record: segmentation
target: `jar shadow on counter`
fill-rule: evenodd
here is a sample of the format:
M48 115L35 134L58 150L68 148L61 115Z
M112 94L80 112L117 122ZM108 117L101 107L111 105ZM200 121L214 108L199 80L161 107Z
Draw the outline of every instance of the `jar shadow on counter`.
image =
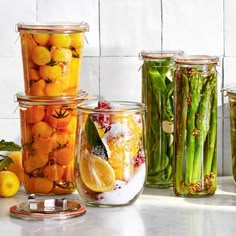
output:
M78 217L68 220L57 220L39 221L35 221L21 220L13 218L10 218L10 222L13 224L18 225L21 229L22 236L23 235L45 235L44 233L46 232L50 234L50 232L52 233L56 231L56 232L65 231L70 235L74 235L75 234L71 234L75 229L77 227L83 224L85 224L86 219L83 215L82 217ZM30 226L29 228L29 224L30 222Z
M21 227L21 231L22 235L47 235L51 233L53 236L55 232L62 232L72 236L80 234L89 236L98 235L128 235L145 236L145 226L142 218L138 210L133 205L131 206L124 207L113 209L115 208L101 208L87 207L87 211L86 214L80 217L68 220L54 221L56 220L48 221L42 221L30 222L31 227L29 227L29 221L20 221L16 219L10 219L13 224L16 224Z
M173 188L172 187L164 189L151 188L145 187L142 194L145 195L149 195L169 197L175 197L173 190Z
M220 210L222 206L224 210L226 210L228 206L230 209L235 211L236 209L231 207L236 207L236 195L234 194L224 194L220 193L215 195L203 198L185 198L184 200L194 205L197 205L207 207L214 207L215 211L219 207Z

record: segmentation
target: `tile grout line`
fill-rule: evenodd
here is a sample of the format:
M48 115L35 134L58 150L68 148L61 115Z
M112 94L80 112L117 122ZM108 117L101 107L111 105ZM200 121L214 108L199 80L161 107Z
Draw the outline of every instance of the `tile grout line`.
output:
M100 0L98 0L98 22L99 38L99 50L98 65L98 72L99 76L98 74L99 86L98 84L99 88L98 87L99 94L99 99L100 101L101 93L101 70L100 66L101 52L101 17L100 19L101 15Z
M35 0L35 6L36 14L35 19L36 17L36 22L38 22L38 0Z
M161 50L163 50L163 0L160 0L161 10Z
M223 89L224 85L224 70L225 52L225 0L223 0L223 20L222 18L223 24L223 50L222 67L222 81L221 86ZM220 136L224 137L224 133L225 129L224 127L225 123L224 121L225 117L224 106L224 95L222 92L221 96L222 110L222 119L221 123L222 127L221 129L222 135ZM225 160L224 153L224 139L223 137L221 144L221 149L222 167L222 173L223 177L225 175L224 160Z

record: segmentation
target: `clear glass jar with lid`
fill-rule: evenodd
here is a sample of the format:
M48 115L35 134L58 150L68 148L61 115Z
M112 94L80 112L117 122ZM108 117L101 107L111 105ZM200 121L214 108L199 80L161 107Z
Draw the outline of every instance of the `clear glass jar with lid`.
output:
M62 97L43 97L29 96L19 93L16 96L19 104L22 151L23 179L23 185L26 192L30 194L44 195L63 194L69 194L75 191L74 167L74 163L77 152L77 106L80 101L81 103L81 97L72 96Z
M175 107L174 140L174 191L177 196L196 197L210 196L214 194L217 186L217 99L217 72L216 67L218 63L218 58L213 56L201 55L190 55L175 58L176 68L174 76L174 101Z
M84 34L90 29L86 22L76 23L69 22L67 23L57 23L45 24L41 23L29 24L18 23L17 27L20 34L22 54L23 64L24 80L25 94L31 96L69 96L78 94L80 85L80 72L84 43Z
M86 101L78 105L78 152L76 164L76 185L78 192L87 205L102 207L122 206L132 204L139 197L142 192L144 185L146 173L145 154L143 146L144 113L145 107L143 103L129 102L107 101Z
M231 148L232 167L232 173L235 184L236 182L236 86L234 85L232 85L228 87L223 89L223 90L226 94L224 95L228 96L229 103L229 107L230 125L230 130Z
M174 134L174 108L173 99L174 87L174 83L173 79L175 66L174 57L178 55L183 55L184 51L170 51L165 50L161 51L143 51L140 53L140 57L143 61L142 70L142 102L146 104L147 110L145 114L146 130L146 139L145 146L147 157L147 171L146 186L156 188L170 188L173 184L173 166L174 144L173 140Z

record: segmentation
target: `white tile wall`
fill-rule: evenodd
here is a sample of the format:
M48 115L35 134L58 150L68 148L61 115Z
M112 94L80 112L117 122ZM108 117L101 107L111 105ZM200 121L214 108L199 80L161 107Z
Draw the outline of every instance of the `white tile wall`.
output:
M232 0L224 0L224 28L225 30L224 35L225 41L224 45L225 49L224 60L224 86L226 87L230 85L235 85L236 83L235 75L236 55L236 46L235 42L236 38L236 30L235 26L236 18L235 11L236 13L236 2ZM223 160L223 176L232 172L231 167L232 160L231 156L230 141L230 136L229 113L228 99L226 96L224 99L226 105L224 106L223 135L224 139L223 140L224 153Z
M99 10L98 8L99 4L99 0L55 0L57 1L49 0L36 0L37 6L37 11L36 18L38 22L79 22L84 21L89 23L90 27L89 34L85 34L89 43L84 49L84 56L99 56Z
M18 56L19 54L19 42L15 42L17 41L17 35L15 30L16 28L16 24L19 22L23 22L35 20L36 16L36 3L35 1L23 0L19 1L13 0L10 0L6 1L0 1L0 19L1 17L0 24L1 33L0 42L0 52L1 57L11 57Z
M0 57L0 64L2 68L0 78L1 82L0 103L0 118L14 118L18 117L18 112L14 113L15 110L17 106L17 104L15 101L15 97L14 97L17 92L19 92L23 91L23 87L24 87L22 75L22 70L20 66L14 66L16 65L20 65L21 63L21 58L19 57Z
M225 56L235 56L236 54L236 46L235 42L236 38L236 30L235 23L236 17L235 13L236 11L236 2L233 0L225 0L225 12L224 16L225 22Z
M97 95L99 95L99 57L83 57L82 61L81 70L81 76L80 87L85 90L90 94Z
M129 100L141 102L141 74L139 69L142 64L142 62L136 58L132 57L101 57L101 71L100 88L101 96L102 96L109 100L123 100L127 101ZM124 74L123 69L125 72Z
M163 1L163 44L165 48L177 48L183 49L189 54L204 54L223 55L223 47L224 49L223 40L223 0L180 0L182 1L174 0L169 1Z
M139 70L141 63L137 55L141 50L170 49L181 49L190 54L208 54L220 56L222 60L219 70L221 75L219 79L219 90L224 84L235 83L236 45L236 29L235 25L236 19L236 0L171 0L167 1L161 0L69 0L19 0L0 1L0 25L1 29L0 46L0 138L12 140L20 142L19 123L17 105L14 101L14 94L23 90L23 76L20 45L18 35L15 31L15 25L19 22L54 22L85 21L89 23L91 29L86 35L88 42L84 48L84 57L82 62L81 81L81 87L91 94L100 95L108 99L119 100L141 100L141 74ZM231 175L231 160L228 109L220 103L223 100L219 91L218 147L218 174ZM227 103L227 98L223 101Z
M101 56L137 56L141 49L147 49L160 48L161 44L161 2L156 0L147 0L149 1L141 0L100 0L101 12L100 18L101 20Z

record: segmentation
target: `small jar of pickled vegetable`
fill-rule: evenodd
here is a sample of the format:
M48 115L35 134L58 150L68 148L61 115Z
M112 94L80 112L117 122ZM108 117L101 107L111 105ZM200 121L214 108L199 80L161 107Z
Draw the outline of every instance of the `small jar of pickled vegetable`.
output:
M173 80L174 66L174 57L178 55L183 55L183 51L142 51L139 57L143 60L142 71L142 102L147 105L147 110L145 114L146 130L146 139L145 146L147 157L147 171L146 186L156 188L170 188L173 184L173 156L174 146L173 139L174 125L173 96L174 84Z
M217 99L217 75L216 66L218 62L218 57L197 55L178 57L175 60L177 66L174 75L174 91L175 117L174 140L175 155L174 156L174 192L177 196L196 197L210 196L214 194L217 186Z
M20 33L21 44L23 65L25 94L31 96L69 96L78 94L80 82L80 72L84 43L84 34L89 28L87 24L83 22L81 23L55 24L25 24L19 23L17 26Z
M21 142L22 144L23 180L24 190L28 193L47 195L56 194L69 194L75 191L74 170L74 162L77 151L77 110L76 108L81 98L73 96L71 97L61 97L47 98L27 96L21 93L17 94L17 99L19 103L20 113Z
M145 156L143 145L143 122L145 106L142 103L126 102L90 101L79 104L78 109L78 154L77 158L75 179L78 192L87 205L102 207L107 206L107 207L129 205L136 201L142 192L145 180L146 173Z
M228 96L229 102L229 106L230 124L230 129L231 147L232 166L232 172L233 178L236 184L236 86L231 86L223 90L226 91L226 95Z

